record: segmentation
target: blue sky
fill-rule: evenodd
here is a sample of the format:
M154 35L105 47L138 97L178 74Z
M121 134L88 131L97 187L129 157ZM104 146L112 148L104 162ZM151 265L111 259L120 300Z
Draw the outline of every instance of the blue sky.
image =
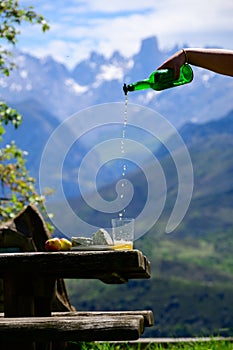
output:
M152 36L156 36L162 51L173 47L177 44L200 47L205 46L218 46L233 49L233 0L197 0L190 2L186 0L111 0L49 0L20 0L20 5L33 5L36 11L44 15L51 27L49 32L42 34L38 27L25 26L21 27L21 34L18 47L39 57L52 56L57 60L71 67L80 61L88 57L91 51L96 51L108 57L116 50L120 51L124 56L129 57L138 52L142 39Z

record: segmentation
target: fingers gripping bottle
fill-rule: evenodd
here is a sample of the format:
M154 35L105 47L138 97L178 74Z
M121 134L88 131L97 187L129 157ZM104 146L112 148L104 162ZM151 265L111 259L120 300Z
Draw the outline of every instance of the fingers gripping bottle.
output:
M174 79L174 70L170 68L157 70L150 75L148 79L136 82L128 85L124 84L123 89L126 96L129 91L143 90L151 88L157 91L160 91L169 88L178 86L189 83L193 80L193 73L192 68L187 64L183 64L180 69L180 75L178 79Z

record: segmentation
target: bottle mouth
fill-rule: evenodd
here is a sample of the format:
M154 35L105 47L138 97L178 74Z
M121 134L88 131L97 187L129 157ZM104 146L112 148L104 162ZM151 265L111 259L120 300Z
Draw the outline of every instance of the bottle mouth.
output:
M123 89L124 92L126 96L127 94L129 90L128 91L128 87L124 82Z
M123 86L123 90L126 96L127 94L127 93L131 91L131 92L135 90L134 86L132 85L134 84L130 84L128 85L124 84Z

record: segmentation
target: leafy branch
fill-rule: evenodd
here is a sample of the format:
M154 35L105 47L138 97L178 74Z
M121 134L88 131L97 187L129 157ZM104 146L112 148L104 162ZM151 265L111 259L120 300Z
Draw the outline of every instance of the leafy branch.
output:
M43 32L46 32L49 28L48 24L42 15L38 14L34 11L32 6L26 7L20 7L18 0L0 0L0 38L8 44L15 45L18 41L18 37L21 33L19 29L20 25L25 22L29 22L31 24L39 24L41 27ZM4 75L9 76L12 69L15 68L15 64L12 59L12 52L0 45L0 70Z
M42 212L45 212L45 196L37 193L36 186L36 180L30 176L26 167L26 153L17 147L15 143L11 142L12 143L0 149L0 221L5 221L13 217L27 205L32 204L36 205L40 208ZM0 40L4 41L6 45L16 45L20 32L19 27L25 22L32 24L36 24L40 25L43 32L48 30L49 26L43 16L38 14L34 11L32 6L26 7L20 6L18 0L0 0ZM6 130L6 127L10 122L16 130L22 123L22 116L14 109L8 106L6 102L0 101L0 142L3 142L3 136ZM16 68L13 58L12 52L0 45L0 73L9 76L12 69ZM51 225L47 222L48 228L52 230Z

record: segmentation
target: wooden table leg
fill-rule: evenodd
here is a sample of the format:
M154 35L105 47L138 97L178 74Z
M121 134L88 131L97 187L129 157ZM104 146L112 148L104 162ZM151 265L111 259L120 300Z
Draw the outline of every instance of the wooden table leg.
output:
M34 293L34 302L35 316L40 317L50 317L51 315L51 304L54 297L55 299L55 283L56 279L52 277L35 276L33 283ZM52 344L52 342L36 342L36 350L55 350Z
M11 317L28 316L34 314L34 303L32 290L33 290L31 281L21 276L9 273L5 275L3 284L4 290L4 317ZM3 350L14 350L18 348L17 340L9 339L1 342L0 347ZM25 350L36 350L35 343L29 342L29 343L25 341L22 345Z
M35 276L27 276L17 275L8 273L4 278L4 317L25 317L36 316L40 317L45 316L51 316L51 304L52 300L55 296L55 278L49 277L37 276L35 271ZM21 348L25 350L49 350L53 348L50 342L43 343L27 342L25 338L25 342L20 343ZM19 344L10 339L7 343L5 342L1 344L1 350L14 350L18 348Z
M21 276L17 276L13 274L8 274L4 278L4 311L5 317L25 317L34 315L34 307L33 286L32 279Z
M56 279L52 277L50 277L36 276L33 281L33 285L34 305L34 315L40 317L50 317L51 315L51 306L53 298L55 298L55 285Z

